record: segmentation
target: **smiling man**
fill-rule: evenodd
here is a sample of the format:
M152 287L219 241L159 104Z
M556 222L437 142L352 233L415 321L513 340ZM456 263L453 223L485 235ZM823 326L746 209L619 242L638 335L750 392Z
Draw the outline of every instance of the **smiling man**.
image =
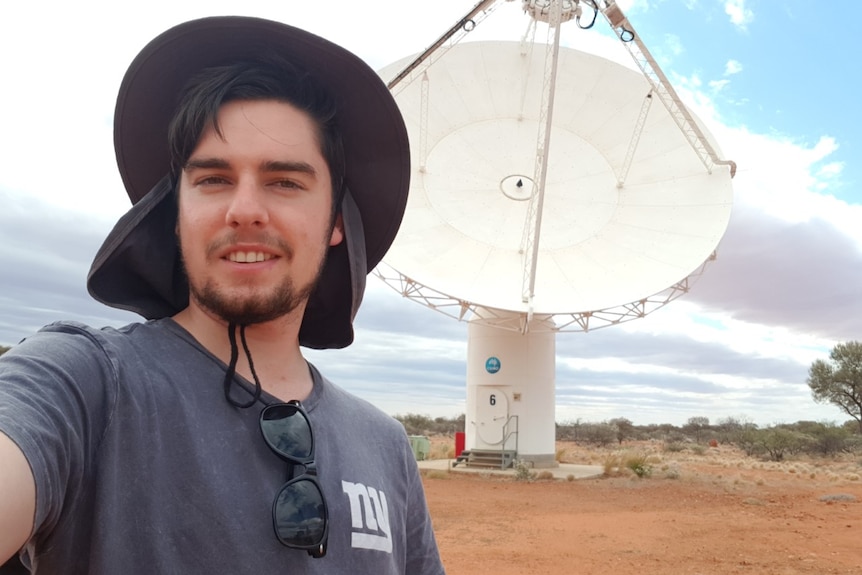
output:
M403 122L392 97L375 72L348 51L306 32L273 21L223 16L184 23L153 39L131 64L120 89L115 116L115 145L119 169L134 207L117 224L95 258L87 283L92 296L109 305L135 311L148 320L118 329L97 329L71 322L54 323L19 344L0 359L0 562L18 556L23 567L35 573L212 573L443 574L416 464L401 424L326 379L302 357L301 346L338 349L353 342L352 321L362 297L366 275L392 243L403 215L409 181L409 151Z

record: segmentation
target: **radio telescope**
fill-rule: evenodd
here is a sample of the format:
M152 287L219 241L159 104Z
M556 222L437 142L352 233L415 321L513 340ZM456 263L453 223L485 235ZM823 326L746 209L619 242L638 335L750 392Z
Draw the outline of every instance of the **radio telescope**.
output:
M555 466L555 334L562 331L586 331L642 317L680 296L711 259L731 217L733 162L720 160L715 142L700 122L689 113L616 4L589 0L523 0L522 7L532 20L523 41L456 42L455 37L469 31L496 6L494 1L481 2L425 53L395 63L383 70L408 126L413 168L408 205L399 236L375 273L403 295L468 323L466 445L470 463L507 467L516 457L539 467ZM559 26L573 19L580 25L589 12L609 22L631 53L640 72L593 55L560 46ZM533 43L537 20L547 24L548 41Z

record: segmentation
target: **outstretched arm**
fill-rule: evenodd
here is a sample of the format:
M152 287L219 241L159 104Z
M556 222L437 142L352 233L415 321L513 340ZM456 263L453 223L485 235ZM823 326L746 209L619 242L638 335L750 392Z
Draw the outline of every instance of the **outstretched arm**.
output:
M35 481L29 464L19 447L6 434L0 433L0 566L14 555L26 542L33 528L35 508Z

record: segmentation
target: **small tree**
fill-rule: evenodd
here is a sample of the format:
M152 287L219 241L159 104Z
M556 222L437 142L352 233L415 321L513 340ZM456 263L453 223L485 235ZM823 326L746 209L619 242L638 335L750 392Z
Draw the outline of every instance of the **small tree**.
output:
M811 439L803 434L781 427L773 427L757 431L758 442L760 446L768 455L772 461L783 461L786 454L795 454L806 449L807 446L811 443Z
M745 416L730 416L719 419L713 427L720 442L725 443L735 443L739 434L748 428L757 427Z
M733 435L733 443L745 452L747 456L752 456L757 455L763 450L759 440L760 432L756 424L746 424L736 431Z
M833 424L821 424L815 427L812 427L808 433L812 439L812 448L822 455L832 455L843 452L848 450L850 443L851 432L843 427L837 426Z
M621 445L624 440L630 438L634 437L634 426L632 421L626 418L621 417L610 420L609 424L616 426L616 437L619 444Z
M811 365L807 382L811 390L813 398L818 403L830 402L837 406L857 421L860 433L862 433L862 342L853 341L836 345L831 351L829 361L816 359Z
M556 439L563 441L577 441L581 438L579 432L580 427L582 422L580 418L573 421L569 420L560 423L556 423Z
M696 443L701 443L701 436L704 431L709 429L709 417L697 416L695 417L690 417L682 428L686 431L694 434Z
M607 422L589 423L583 425L581 429L581 436L585 441L598 446L605 446L612 443L617 439L617 427Z

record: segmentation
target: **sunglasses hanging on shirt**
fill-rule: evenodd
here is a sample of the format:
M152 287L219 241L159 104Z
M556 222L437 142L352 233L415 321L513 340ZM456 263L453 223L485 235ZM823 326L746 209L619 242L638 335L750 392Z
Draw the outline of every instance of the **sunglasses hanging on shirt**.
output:
M312 557L319 558L325 556L328 533L328 513L324 496L316 477L317 473L314 457L314 443L312 429L307 415L300 402L295 400L289 402L270 405L263 409L260 416L260 428L265 441L271 450L283 460L291 464L303 466L304 472L288 480L280 489L275 497L272 510L273 526L277 539L287 547L306 550Z

